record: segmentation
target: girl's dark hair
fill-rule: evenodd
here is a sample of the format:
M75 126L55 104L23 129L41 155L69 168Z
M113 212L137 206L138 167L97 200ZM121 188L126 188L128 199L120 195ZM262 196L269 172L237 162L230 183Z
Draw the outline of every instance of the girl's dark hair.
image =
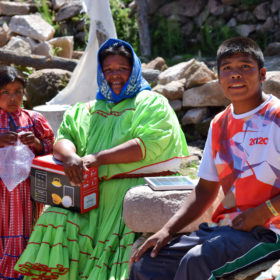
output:
M264 57L262 52L260 48L257 43L253 40L247 37L236 37L227 40L222 43L219 47L217 51L217 61L218 73L220 67L221 61L223 58L230 57L238 53L246 55L251 56L257 61L259 69L263 67L264 67Z
M99 55L99 59L101 66L105 58L111 55L120 55L128 59L128 60L132 68L133 66L133 56L131 50L126 46L118 43L114 43L113 45L108 48L102 50Z
M24 88L26 81L24 77L21 73L20 71L13 67L9 66L0 66L0 88L12 82L17 81L21 82Z

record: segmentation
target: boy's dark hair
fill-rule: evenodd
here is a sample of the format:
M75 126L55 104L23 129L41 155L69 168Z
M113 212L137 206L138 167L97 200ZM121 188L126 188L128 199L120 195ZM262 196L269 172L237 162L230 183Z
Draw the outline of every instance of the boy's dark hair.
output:
M0 88L12 82L17 81L21 82L24 88L26 81L24 77L21 73L20 71L13 67L9 66L0 66Z
M224 58L229 57L235 54L240 53L245 55L252 56L257 61L259 69L263 67L264 67L264 57L262 51L258 45L255 41L247 37L236 37L227 40L222 43L219 47L217 51L217 63L218 73L220 68L221 60Z
M105 58L111 55L119 55L124 57L127 58L132 68L133 64L133 56L130 49L126 46L118 43L113 44L113 45L106 49L104 49L100 52L99 57L99 58L101 66Z

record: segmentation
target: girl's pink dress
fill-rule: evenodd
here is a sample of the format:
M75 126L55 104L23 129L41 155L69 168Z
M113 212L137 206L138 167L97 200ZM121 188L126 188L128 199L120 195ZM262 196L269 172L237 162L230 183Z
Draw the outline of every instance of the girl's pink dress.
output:
M0 279L22 279L22 276L13 269L18 259L25 248L32 230L32 226L42 210L43 205L41 204L32 202L30 198L30 180L29 178L22 182L11 192L7 189L2 180L0 178L0 241ZM37 138L41 140L44 148L43 154L49 154L52 150L54 139L54 134L49 124L46 119L42 114L20 108L19 110L14 113L8 113L0 108L0 134L12 130L17 132L24 131L32 131ZM37 155L33 149L33 153L37 156Z

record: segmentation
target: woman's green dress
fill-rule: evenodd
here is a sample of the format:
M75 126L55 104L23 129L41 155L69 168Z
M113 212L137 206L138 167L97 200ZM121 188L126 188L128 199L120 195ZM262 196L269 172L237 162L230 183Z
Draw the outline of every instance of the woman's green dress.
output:
M59 131L57 139L69 139L76 145L77 153L81 156L113 147L132 139L137 139L143 155L143 159L137 162L125 164L105 165L99 167L99 189L100 193L99 202L99 207L85 214L81 214L56 207L49 207L39 219L32 234L27 247L14 269L26 275L25 279L97 279L101 280L112 279L128 279L128 266L130 250L135 238L135 233L125 226L122 215L122 207L123 199L127 190L136 185L143 184L142 167L148 167L145 172L154 173L160 171L169 171L157 163L169 162L188 155L187 145L176 116L165 97L150 91L142 91L136 97L126 99L118 103L107 103L101 100L91 102L90 107L81 103L74 106L67 111ZM130 175L136 171L139 175Z

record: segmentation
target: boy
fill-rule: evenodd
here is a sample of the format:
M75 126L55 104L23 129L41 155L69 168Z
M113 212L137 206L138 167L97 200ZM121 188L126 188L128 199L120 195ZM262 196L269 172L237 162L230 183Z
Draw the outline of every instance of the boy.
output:
M266 73L262 51L254 41L245 37L238 37L227 40L220 45L217 54L217 61L219 82L226 97L230 99L232 104L214 118L210 127L202 161L198 174L200 179L196 188L187 199L179 211L156 233L148 239L136 252L132 257L131 280L145 280L149 279L158 280L172 279L197 280L216 279L230 274L251 264L270 259L280 257L280 215L280 182L279 178L280 168L279 156L280 152L280 102L276 97L262 93L262 83L265 79ZM199 229L188 236L182 236L172 239L179 230L199 217L211 204L217 196L221 184L226 195L212 217L214 224L209 225L205 223L201 224ZM151 252L144 253L151 247Z

